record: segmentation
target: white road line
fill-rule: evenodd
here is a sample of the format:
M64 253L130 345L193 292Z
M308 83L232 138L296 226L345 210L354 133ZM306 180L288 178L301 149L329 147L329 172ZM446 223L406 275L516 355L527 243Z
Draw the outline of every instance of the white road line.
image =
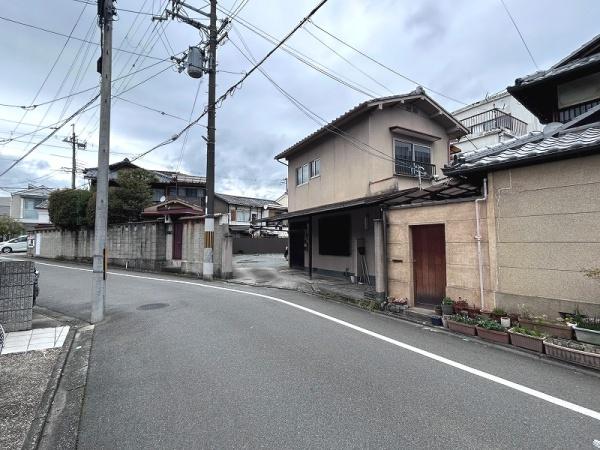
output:
M335 323L409 351L490 381L564 408L600 421L600 412L572 403L505 379L501 377L485 372L427 351L388 337L334 317L300 305L272 296L242 290L187 281L112 272L107 272L112 275L156 281L197 286L206 288L231 292L263 298L283 304ZM35 262L37 264L67 269L91 272L91 269L78 268L47 263Z

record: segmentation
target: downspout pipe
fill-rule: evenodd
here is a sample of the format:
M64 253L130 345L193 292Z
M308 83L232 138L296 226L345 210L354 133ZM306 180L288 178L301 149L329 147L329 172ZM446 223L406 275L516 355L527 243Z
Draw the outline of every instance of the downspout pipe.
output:
M384 270L384 301L388 302L387 301L388 297L388 262L387 233L388 228L387 223L387 209L384 205L381 208L381 214L383 230L382 236L383 238L383 248Z
M476 232L475 239L477 243L477 255L478 259L479 279L480 296L481 308L483 311L485 309L484 300L484 291L483 270L483 266L481 244L481 240L480 209L480 203L487 200L487 178L483 178L483 197L475 199L476 225Z

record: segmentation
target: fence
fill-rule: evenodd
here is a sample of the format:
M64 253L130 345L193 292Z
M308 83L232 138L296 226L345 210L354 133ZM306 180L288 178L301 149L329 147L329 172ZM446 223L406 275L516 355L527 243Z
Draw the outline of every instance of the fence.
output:
M241 237L233 239L233 254L260 254L279 253L283 254L288 243L288 239L278 238L260 238Z

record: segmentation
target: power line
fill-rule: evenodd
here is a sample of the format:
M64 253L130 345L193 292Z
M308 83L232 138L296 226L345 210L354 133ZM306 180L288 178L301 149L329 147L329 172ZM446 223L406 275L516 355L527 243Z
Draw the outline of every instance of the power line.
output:
M23 26L35 29L41 31L64 37L69 37L69 35L59 32L45 28L29 24L2 16L0 16L0 19ZM115 47L113 50L124 53L141 56L157 60L161 59L161 58L149 55L145 55L120 48ZM99 46L100 44L95 42L80 38L72 36L71 35L70 39L87 43Z
M304 18L283 38L257 63L239 80L231 86L215 101L215 105L222 103L227 97L232 95L235 90L240 87L243 82L255 71L278 49L308 20L329 0L321 0L310 12L310 13ZM206 106L203 112L196 119L170 138L133 158L131 162L141 158L155 150L165 145L167 145L175 141L186 131L202 119L208 112L208 106Z
M0 177L4 175L18 164L36 149L45 142L49 139L55 134L69 121L76 116L86 108L92 104L95 100L99 98L100 94L97 94L83 106L65 120L55 129L47 136L35 145L24 154L20 157L12 164L0 174Z
M66 40L54 61L50 69L46 75L42 83L38 89L31 103L35 102L54 70L65 50L67 46L71 39L73 33L77 27L80 22L82 16L88 5L84 5L79 15ZM19 127L21 123L25 118L29 112L29 110L25 110L23 113L19 122L12 131L14 133Z
M179 173L180 168L184 154L186 144L188 139L189 133L189 128L185 134L184 141L183 141L178 162L176 172ZM196 91L193 103L189 118L187 122L191 121L194 113L197 101L198 96L202 85L202 81L200 80Z
M422 87L431 92L447 99L463 105L467 105L467 103L447 95L431 88L403 74L379 61L375 59L359 49L346 42L320 26L316 24L313 20L309 20L310 24L317 28L334 39L346 46L383 68L411 83Z
M510 19L520 38L533 63L537 70L539 70L539 68L522 34L513 17L504 1L505 0L500 0L506 12Z

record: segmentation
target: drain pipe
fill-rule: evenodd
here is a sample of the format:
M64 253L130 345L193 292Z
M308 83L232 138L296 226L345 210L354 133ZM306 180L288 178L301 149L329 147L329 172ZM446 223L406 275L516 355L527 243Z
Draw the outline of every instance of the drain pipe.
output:
M479 203L487 200L487 178L483 178L483 197L475 200L476 222L476 234L475 239L477 242L477 255L478 259L479 279L481 309L484 310L484 295L483 272L482 254L481 247L481 241L480 218L480 214Z
M383 231L382 235L383 239L383 248L384 270L384 301L387 302L388 296L388 252L387 243L388 239L387 214L387 208L382 206L380 210L381 212L382 223Z

